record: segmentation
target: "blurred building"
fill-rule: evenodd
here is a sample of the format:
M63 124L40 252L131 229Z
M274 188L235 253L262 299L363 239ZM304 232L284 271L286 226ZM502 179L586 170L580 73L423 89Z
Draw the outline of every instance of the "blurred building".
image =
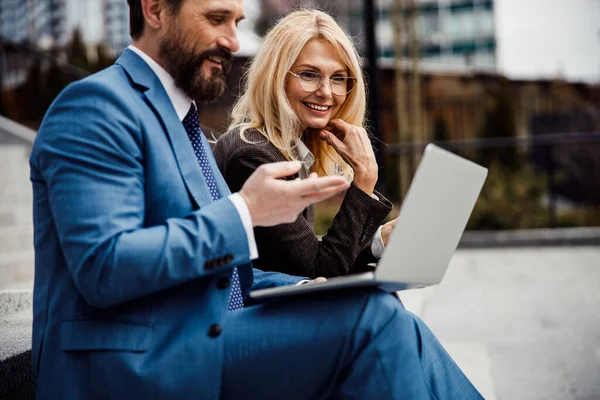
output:
M103 0L103 9L104 41L111 49L114 54L120 54L123 49L130 43L129 26L129 9L126 0Z
M3 40L20 41L25 39L27 35L26 8L26 3L18 0L0 0L0 34Z
M46 50L55 45L60 46L66 44L69 38L69 32L67 28L67 0L0 0L0 42L2 46L0 50L0 83L2 88L18 86L25 81L27 68L31 65L32 59L23 54L31 49L42 49ZM16 54L12 56L6 56L6 51L10 48Z
M19 43L25 42L43 49L53 46L62 47L69 41L75 28L79 28L85 41L89 43L105 42L117 55L130 43L129 32L129 10L126 0L0 0L0 36L4 42Z
M418 37L419 49L423 62L429 64L438 64L445 69L462 66L467 67L473 67L479 70L496 70L496 42L494 16L494 0L419 0L416 4L416 17L415 21ZM393 28L391 19L395 17L392 6L393 1L387 0L382 5L381 17L378 28L379 47L380 53L385 59L394 57L393 44ZM405 32L402 38L405 55L409 55Z
M408 11L413 3L416 9L414 23L418 39L418 53L425 67L444 70L461 70L473 68L479 70L494 71L496 67L496 41L493 0L402 0L403 11L397 12L394 0L375 0L377 20L376 25L376 36L380 60L392 60L394 56L394 18L399 18L402 29L400 35L404 57L408 59L410 52L408 41ZM334 15L336 19L354 39L360 50L364 52L365 41L364 12L365 0L262 0L264 26L272 24L284 13L293 8L300 6L317 7Z
M15 43L25 42L44 47L50 44L62 45L67 42L69 33L67 27L67 0L0 0L0 35L3 41Z

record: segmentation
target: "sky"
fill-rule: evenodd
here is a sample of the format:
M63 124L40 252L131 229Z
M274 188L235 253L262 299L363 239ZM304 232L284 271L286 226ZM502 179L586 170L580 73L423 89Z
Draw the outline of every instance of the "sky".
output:
M499 72L515 78L562 78L573 81L600 83L600 0L495 0L496 13L497 59Z

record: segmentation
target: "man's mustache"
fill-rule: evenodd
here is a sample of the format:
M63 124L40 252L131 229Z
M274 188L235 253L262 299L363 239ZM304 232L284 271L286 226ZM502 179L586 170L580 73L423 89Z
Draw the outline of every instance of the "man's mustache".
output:
M197 65L199 66L206 60L211 57L217 57L223 60L222 65L223 71L226 75L230 70L233 57L232 53L228 50L219 46L218 48L206 50L199 55L197 59Z

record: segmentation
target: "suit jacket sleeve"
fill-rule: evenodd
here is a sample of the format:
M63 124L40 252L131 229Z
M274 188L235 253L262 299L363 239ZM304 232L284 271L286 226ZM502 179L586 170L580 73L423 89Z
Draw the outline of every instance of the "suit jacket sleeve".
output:
M359 261L364 270L366 260L370 260L370 244L373 236L392 208L391 203L381 196L379 201L374 199L352 184L346 193L340 209L334 219L332 227L320 241L314 232L312 224L303 213L295 222L271 227L256 227L255 234L260 258L252 262L256 267L266 271L275 271L314 278L320 276L329 277L345 275L351 272L358 272L354 263ZM215 155L220 168L232 192L239 191L248 177L262 164L284 160L282 154L272 145L246 143L239 138L239 134L235 131L229 133L219 141L215 149Z
M52 221L40 223L54 223L67 266L79 291L89 304L96 307L108 307L134 299L144 297L176 285L249 262L249 251L244 228L235 207L228 198L221 199L185 216L168 219L162 225L144 226L145 207L144 188L146 179L143 161L143 137L137 115L125 95L96 81L87 80L73 84L61 94L46 116L35 143L31 159L32 170L36 168L46 189Z
M251 290L255 290L274 287L280 286L291 285L298 283L299 281L308 279L310 278L296 276L275 272L263 271L255 268L253 269L254 275L254 280L253 285Z

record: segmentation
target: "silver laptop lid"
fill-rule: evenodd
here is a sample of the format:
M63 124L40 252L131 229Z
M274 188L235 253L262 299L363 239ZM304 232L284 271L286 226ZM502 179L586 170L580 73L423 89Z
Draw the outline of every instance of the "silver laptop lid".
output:
M429 143L425 149L424 153L400 210L397 221L383 256L378 265L375 276L378 281L399 282L408 283L415 287L436 284L441 281L464 230L487 175L487 169Z

